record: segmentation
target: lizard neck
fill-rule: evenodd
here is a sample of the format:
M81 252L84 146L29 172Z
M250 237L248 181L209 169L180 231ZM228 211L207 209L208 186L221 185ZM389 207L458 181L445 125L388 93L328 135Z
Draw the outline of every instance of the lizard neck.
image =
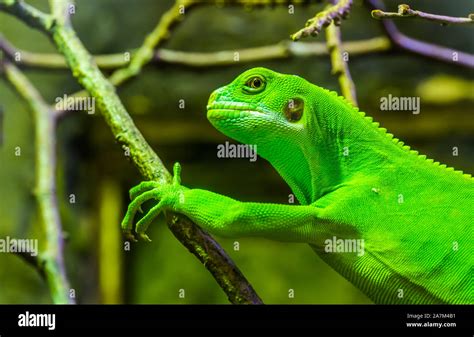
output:
M272 142L272 147L266 147L264 153L258 153L263 157L268 160L290 187L295 196L302 205L307 205L311 203L315 194L312 176L313 172L310 164L311 162L296 144L286 145L284 152L278 144L282 144L285 140L281 140L280 142Z
M326 194L332 192L351 180L353 177L364 173L364 168L369 166L381 168L391 159L387 154L397 149L395 144L368 118L356 108L334 94L328 91L325 99L334 103L325 107L325 111L315 111L304 136L296 141L292 142L287 139L282 139L273 144L285 144L285 151L281 151L281 147L273 148L263 155L275 168L290 187L301 204L311 204Z
M305 133L303 137L293 142L286 138L278 139L276 135L268 142L264 146L260 147L259 154L270 162L280 175L290 187L296 197L301 204L307 205L312 203L325 194L335 189L343 181L338 158L339 152L334 146L333 141L329 141L322 136L320 141L316 141L312 133Z

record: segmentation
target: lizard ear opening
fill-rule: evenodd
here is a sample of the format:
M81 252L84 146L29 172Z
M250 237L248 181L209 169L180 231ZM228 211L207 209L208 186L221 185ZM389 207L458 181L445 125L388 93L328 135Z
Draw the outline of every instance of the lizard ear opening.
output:
M285 118L290 122L296 122L300 120L303 114L304 110L304 102L302 99L298 98L293 98L288 101L284 108L284 110Z

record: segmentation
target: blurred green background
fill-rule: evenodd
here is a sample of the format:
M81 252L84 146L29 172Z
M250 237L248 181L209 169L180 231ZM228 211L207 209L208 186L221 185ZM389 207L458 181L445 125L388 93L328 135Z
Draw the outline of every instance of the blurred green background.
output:
M226 296L203 266L173 236L161 218L151 226L149 234L154 242L133 244L130 251L124 251L119 234L119 223L128 201L128 189L142 180L135 168L126 158L99 114L93 116L78 112L70 114L58 123L58 196L63 227L67 234L66 259L68 272L78 303L227 303ZM219 133L206 121L205 108L210 93L250 67L265 66L281 72L297 74L318 85L340 92L336 78L331 75L329 57L301 57L284 60L242 64L237 61L233 66L196 68L161 63L146 66L140 75L119 88L118 93L144 136L170 169L176 160L183 165L183 185L207 189L245 201L286 203L291 192L269 163L261 159L253 163L246 159L217 159L216 145L229 139ZM469 173L474 172L472 71L400 52L352 57L349 66L356 86L360 107L391 132L427 156ZM241 269L265 303L372 303L363 294L319 259L308 246L248 238L233 240L217 237L219 241ZM221 8L211 5L190 10L163 47L185 51L208 51L231 50L277 43L302 27L325 4L314 4L303 7L295 6L295 15L289 15L286 6L247 10L238 6ZM3 79L0 83L0 104L4 109L3 143L0 147L0 237L40 238L35 202L31 192L34 181L34 140L31 114L27 106ZM92 54L118 53L138 47L173 1L77 0L73 24L84 44ZM9 254L0 254L0 303L51 303L48 289L35 270L19 258ZM452 26L445 27L419 20L401 20L396 22L401 31L412 37L473 53L472 27ZM28 69L24 71L48 102L81 89L68 70ZM53 45L45 36L4 13L0 13L0 32L18 48L38 52L55 52ZM384 35L378 22L370 17L370 12L360 1L356 1L349 19L342 23L343 40L361 39ZM438 1L408 1L413 8L435 13L462 17L474 11L473 1ZM421 96L421 111L419 115L397 111L379 111L380 96ZM36 6L48 11L47 1L31 1ZM389 9L396 10L397 1L385 1ZM451 154L454 146L460 148L458 157ZM179 99L185 99L185 109L179 109ZM22 151L19 157L13 154L18 145ZM325 41L323 35L308 40ZM235 241L239 242L239 251L233 249ZM75 195L75 203L69 203L71 194ZM289 289L294 289L294 298L289 297ZM184 298L180 297L180 288L185 290Z

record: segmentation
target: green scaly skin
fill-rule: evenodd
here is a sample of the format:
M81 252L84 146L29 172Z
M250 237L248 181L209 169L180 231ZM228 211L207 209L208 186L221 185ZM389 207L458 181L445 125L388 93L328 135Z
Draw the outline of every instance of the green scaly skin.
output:
M175 165L174 183L165 187L153 182L144 182L131 190L131 203L122 224L125 233L131 236L134 216L143 202L156 198L157 203L136 225L135 231L146 240L146 228L161 211L171 210L184 214L210 233L228 237L258 236L276 240L309 243L320 257L377 303L474 303L474 256L473 252L474 180L471 176L428 159L409 148L335 93L314 85L297 76L277 73L264 68L254 68L243 73L228 85L216 90L209 99L207 116L211 123L224 134L242 143L256 145L260 156L268 160L292 189L301 205L242 202L204 190L187 188L180 185L179 164ZM338 239L364 239L365 254L325 252L325 240Z

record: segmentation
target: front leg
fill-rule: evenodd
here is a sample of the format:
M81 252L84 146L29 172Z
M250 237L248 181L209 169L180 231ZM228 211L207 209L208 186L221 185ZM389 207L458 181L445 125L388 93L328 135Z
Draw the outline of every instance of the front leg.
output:
M174 172L174 182L170 185L161 185L155 182L143 182L129 192L132 200L122 223L122 227L126 235L132 238L133 220L136 213L144 202L153 199L157 200L157 204L148 211L136 224L135 231L142 239L150 240L145 233L149 225L161 211L171 210L178 213L184 214L205 230L213 234L229 237L258 236L281 241L304 242L314 242L315 227L318 217L318 208L312 206L243 202L205 190L195 189L189 189L180 185L180 165L175 163Z

